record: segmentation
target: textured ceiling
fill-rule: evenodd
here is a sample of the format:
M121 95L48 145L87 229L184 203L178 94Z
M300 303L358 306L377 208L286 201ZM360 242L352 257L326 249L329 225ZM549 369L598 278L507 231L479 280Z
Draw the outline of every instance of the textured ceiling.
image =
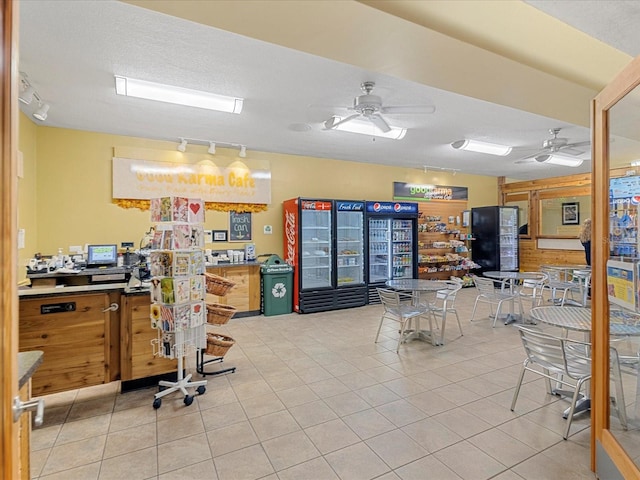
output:
M357 2L142 2L145 6L175 8L183 12L203 10L197 22L117 1L21 1L20 68L52 109L42 125L172 141L182 137L248 145L248 153L262 151L421 168L425 165L455 169L474 174L530 179L590 171L590 161L575 169L532 163L518 164L514 161L539 149L550 128L563 127L561 135L571 142L588 140L588 99L593 91L587 84L543 68L533 68L497 54ZM388 105L432 104L437 110L431 115L387 115L389 123L410 129L404 139L396 141L322 129L322 122L334 114L344 115L359 91L361 81L376 81L375 93ZM113 74L121 75L245 98L243 113L236 115L115 96ZM466 137L516 146L508 157L498 157L454 150L448 144ZM344 34L342 11L361 15L363 33L375 22L376 38L348 31L353 40L338 43L336 56L326 38L337 38ZM225 8L212 17L219 21L236 16L243 29L255 31L255 38L209 25L204 7ZM298 17L279 15L272 20L259 12L266 6L279 14L281 9L296 9ZM622 150L635 150L636 143L622 138L617 144ZM319 35L313 38L304 27L316 23ZM263 40L285 31L290 40ZM530 88L525 81L510 81L509 77L534 80ZM22 110L30 115L35 107L31 104ZM315 10L327 15L313 18ZM458 62L464 54L471 60ZM567 5L583 2L562 1ZM483 63L473 66L474 58ZM495 69L485 67L495 62ZM397 49L384 47L397 44Z

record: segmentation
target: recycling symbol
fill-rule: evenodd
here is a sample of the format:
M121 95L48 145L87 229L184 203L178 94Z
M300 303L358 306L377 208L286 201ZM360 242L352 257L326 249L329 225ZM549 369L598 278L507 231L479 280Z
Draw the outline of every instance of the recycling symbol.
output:
M285 296L286 292L286 288L284 283L276 283L272 289L272 295L277 298L281 298Z

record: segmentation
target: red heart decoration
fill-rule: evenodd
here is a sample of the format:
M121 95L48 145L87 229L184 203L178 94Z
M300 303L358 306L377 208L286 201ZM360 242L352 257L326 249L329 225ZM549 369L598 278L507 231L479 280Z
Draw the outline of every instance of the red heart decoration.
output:
M192 203L189 205L191 209L194 214L197 214L200 209L200 204L196 203Z

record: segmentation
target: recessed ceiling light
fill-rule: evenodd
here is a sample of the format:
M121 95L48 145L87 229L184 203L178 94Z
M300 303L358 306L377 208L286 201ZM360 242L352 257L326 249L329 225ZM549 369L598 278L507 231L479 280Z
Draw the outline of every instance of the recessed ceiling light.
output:
M121 95L128 96L176 104L232 113L240 113L243 107L243 98L232 97L195 90L124 77L115 75L116 89L116 94Z

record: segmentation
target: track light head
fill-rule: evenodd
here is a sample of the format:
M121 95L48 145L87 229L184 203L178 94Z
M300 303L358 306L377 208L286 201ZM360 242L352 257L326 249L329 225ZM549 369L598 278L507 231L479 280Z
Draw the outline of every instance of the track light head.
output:
M215 142L211 141L209 143L208 153L212 155L215 155L216 151L216 146Z
M186 150L187 144L187 140L183 138L179 139L181 140L180 144L177 146L177 150L181 152L185 152Z
M28 105L32 102L34 95L35 91L33 87L31 85L27 85L27 86L24 91L21 92L18 97L20 102L26 105Z
M246 146L242 145L240 147L239 157L244 158L246 157Z
M50 107L49 104L45 103L40 103L39 107L33 114L34 117L39 120L44 121L46 120L48 115L48 111Z

